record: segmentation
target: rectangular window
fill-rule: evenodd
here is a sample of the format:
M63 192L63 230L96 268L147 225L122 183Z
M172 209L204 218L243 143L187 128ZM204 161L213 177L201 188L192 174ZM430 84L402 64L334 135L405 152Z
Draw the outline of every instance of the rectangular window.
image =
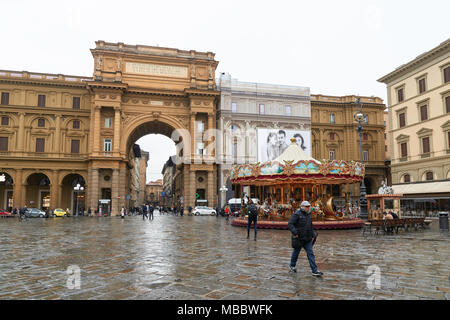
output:
M335 150L331 149L333 150L329 150L329 158L330 160L334 160L336 159Z
M36 138L36 152L38 152L43 153L45 150L45 139L43 138Z
M367 133L363 133L363 140L366 141L368 140L368 134Z
M403 89L402 87L402 89L398 89L397 94L398 98L398 102L402 102L404 100Z
M8 126L9 124L9 117L2 117L1 120L1 125L4 126Z
M335 114L330 114L330 123L333 124L335 123Z
M197 155L203 155L204 153L204 143L197 143Z
M106 118L105 119L105 128L112 128L112 118L108 117Z
M385 132L384 134L384 138L386 141L387 137L387 134Z
M420 106L420 109L421 121L427 120L428 118L427 109L427 105L422 105L424 106Z
M38 127L45 127L45 119L41 119L43 118L39 119L38 120Z
M407 157L407 143L401 143L401 157L403 158Z
M38 95L38 107L45 107L46 103L46 96L44 95Z
M73 129L80 129L80 121L78 120L74 120L73 123Z
M430 152L430 148L429 137L426 137L422 139L423 153L426 154Z
M450 82L450 65L448 68L447 66L444 70L444 83Z
M446 113L450 113L450 96L448 96L445 98L446 112Z
M426 180L429 181L433 180L433 172L427 172L426 175Z
M104 139L104 151L107 152L111 152L112 143L112 139Z
M263 104L259 104L259 114L264 115L265 113L265 105Z
M285 106L285 115L287 116L291 116L291 106L287 106L289 105Z
M237 112L237 103L233 102L232 105L232 112L235 113Z
M8 137L0 137L0 151L8 151Z
M332 133L330 133L330 141L334 141L335 139L335 135L332 131Z
M199 133L200 131L200 133L204 131L204 123L202 121L198 121L197 124L197 129Z
M406 183L410 183L410 174L409 176L408 174L404 176L404 182Z
M400 113L399 116L399 123L400 127L404 127L406 124L405 117L405 113Z
M448 131L447 134L448 147L450 150L450 131Z
M9 93L5 92L2 92L1 97L1 105L9 105Z
M364 123L367 124L368 124L368 115L364 115Z
M363 161L369 161L369 151L367 150L363 150Z
M72 140L71 143L71 153L78 154L80 153L80 140Z
M385 146L385 150L387 153L388 149L387 145L385 145Z
M418 81L419 85L419 93L422 93L426 91L426 87L425 78L423 78Z
M73 97L73 109L80 109L80 97Z

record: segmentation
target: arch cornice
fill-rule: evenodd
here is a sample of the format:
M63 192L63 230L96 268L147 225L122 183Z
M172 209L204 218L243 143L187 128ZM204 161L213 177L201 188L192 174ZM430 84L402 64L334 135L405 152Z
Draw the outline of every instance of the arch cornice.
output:
M125 120L125 124L122 130L122 135L120 147L121 154L126 154L127 150L127 144L131 134L137 129L141 126L154 121L161 122L175 129L181 129L189 131L188 127L183 123L181 119L177 119L177 117L161 113L156 116L154 114L142 115L133 115L128 116ZM189 137L183 137L183 141L190 141ZM182 119L188 119L186 118L182 116Z

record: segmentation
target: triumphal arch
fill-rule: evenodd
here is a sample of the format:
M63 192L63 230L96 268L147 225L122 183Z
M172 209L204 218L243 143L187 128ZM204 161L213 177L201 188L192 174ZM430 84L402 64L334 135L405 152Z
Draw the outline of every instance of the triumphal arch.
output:
M135 142L143 136L152 133L163 134L174 139L177 144L178 165L182 179L180 200L185 209L189 206L193 207L197 188L202 187L206 192L206 199L211 206L217 202L216 164L203 161L205 146L201 138L203 131L216 128L216 106L219 96L215 83L215 71L218 63L213 52L182 51L177 49L97 41L95 49L90 50L95 60L93 81L86 82L91 95L90 138L89 149L87 206L96 208L100 199L105 175L112 170L111 181L111 212L116 212L126 201L128 191L127 170L129 156ZM105 128L104 124L105 118L112 118L112 126Z

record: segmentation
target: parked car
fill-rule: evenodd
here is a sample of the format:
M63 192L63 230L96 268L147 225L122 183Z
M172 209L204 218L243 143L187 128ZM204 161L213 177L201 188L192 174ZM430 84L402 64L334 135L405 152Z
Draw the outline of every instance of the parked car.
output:
M27 208L25 214L26 217L29 218L44 218L46 214L44 211L36 208Z
M67 212L64 210L60 208L58 208L53 211L53 217L67 217Z
M198 206L194 208L192 213L196 216L203 215L207 215L214 216L216 215L216 211L214 209L204 206Z
M13 215L9 212L5 210L0 210L0 217L9 217Z

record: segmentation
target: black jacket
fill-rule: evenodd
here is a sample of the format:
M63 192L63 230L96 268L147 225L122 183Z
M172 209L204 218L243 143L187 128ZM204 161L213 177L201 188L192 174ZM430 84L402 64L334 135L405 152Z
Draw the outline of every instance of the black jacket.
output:
M256 205L252 203L248 207L248 219L257 219L258 215L257 209Z
M291 231L293 235L298 235L302 242L308 242L312 240L316 235L313 228L312 221L312 217L310 213L306 213L303 209L299 209L292 215L289 221L288 226L289 230Z

